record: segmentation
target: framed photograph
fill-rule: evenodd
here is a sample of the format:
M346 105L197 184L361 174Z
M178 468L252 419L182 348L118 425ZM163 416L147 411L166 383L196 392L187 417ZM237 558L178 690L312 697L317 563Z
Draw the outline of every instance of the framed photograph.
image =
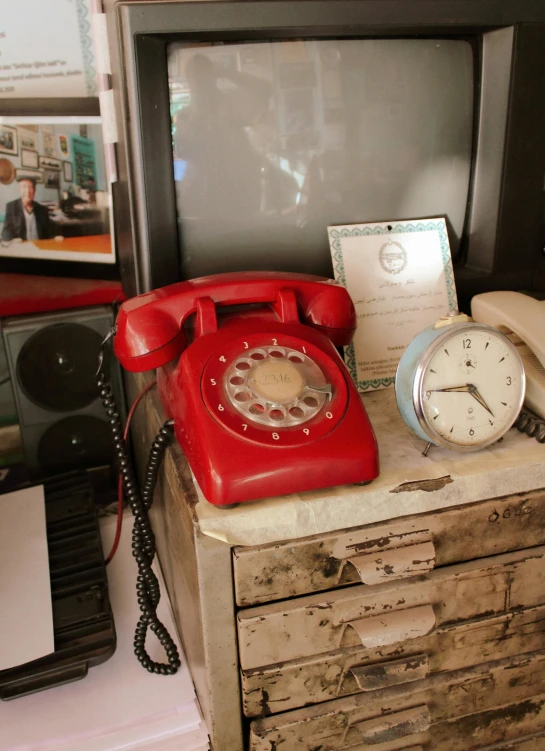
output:
M49 130L45 125L41 133L42 139L43 151L46 156L51 157L55 157L56 150L55 143L55 136L54 131Z
M56 170L46 169L44 172L44 183L46 188L50 188L57 189L60 187L60 172Z
M43 171L36 169L24 169L18 168L15 172L15 176L16 182L27 179L32 180L38 183L44 183L44 176Z
M111 186L107 178L101 122L100 117L40 117L38 123L29 125L17 121L17 116L3 117L0 132L12 135L8 146L13 149L19 148L21 131L29 140L33 137L38 149L21 148L20 153L9 157L15 171L15 179L10 181L7 169L4 179L0 183L0 261L4 269L16 271L22 268L30 273L44 273L44 266L49 265L62 275L64 269L74 274L81 273L81 263L92 264L89 275L104 274L104 278L111 278L116 260L111 228L112 214ZM37 238L28 240L24 209L35 213L37 228ZM80 135L83 128L87 136Z
M40 166L39 163L39 156L37 151L25 148L21 148L21 163L22 167L26 167L36 169Z
M8 125L0 124L0 153L12 155L14 156L18 155L18 143L17 128Z
M68 161L63 161L63 172L64 180L67 182L72 182L73 180L73 173L72 162Z
M39 165L41 168L53 170L61 170L61 160L52 157L46 156L39 156Z
M21 149L25 148L26 149L34 151L37 151L37 131L33 130L32 126L27 125L23 126L18 126L17 130L19 143Z

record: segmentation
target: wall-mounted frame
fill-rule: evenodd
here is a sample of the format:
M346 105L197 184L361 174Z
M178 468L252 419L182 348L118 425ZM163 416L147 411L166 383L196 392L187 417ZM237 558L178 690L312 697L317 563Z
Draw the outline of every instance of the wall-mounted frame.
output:
M73 180L73 170L72 163L68 161L63 161L63 172L64 180L67 182L72 182Z
M0 124L0 153L7 154L15 156L18 155L18 143L17 128L8 125Z
M40 155L39 160L39 164L40 168L52 170L61 170L62 165L61 164L61 160L53 157Z
M44 183L44 175L43 171L36 169L21 168L17 168L15 177L17 181L27 178L33 180L38 183Z
M21 163L22 167L37 169L39 168L39 156L37 151L30 149L25 148L21 148L20 154L21 158Z
M34 150L26 148L17 156L9 156L15 169L15 181L0 185L0 262L4 271L42 273L70 276L102 278L119 278L112 227L113 214L111 185L107 177L101 121L99 116L44 115L42 110L38 115L0 115L0 128L10 128L18 137L18 147L21 148L21 133L38 147ZM80 131L82 124L87 129L88 137L84 141L93 159L92 167L93 181L76 181L76 157L84 153L81 148L72 148L73 141L80 147ZM22 177L33 181L34 187L30 197L39 218L38 238L27 240L23 211L23 201L28 202L29 189L18 184ZM45 145L54 152L45 154ZM4 104L0 98L0 114ZM26 165L37 164L37 169Z
M46 188L59 189L60 185L60 173L58 170L50 169L44 169L44 183Z

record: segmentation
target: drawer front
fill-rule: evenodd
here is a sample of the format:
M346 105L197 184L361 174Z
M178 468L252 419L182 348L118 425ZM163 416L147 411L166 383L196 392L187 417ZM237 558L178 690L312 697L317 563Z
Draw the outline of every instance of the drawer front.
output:
M545 649L545 606L443 627L426 636L398 644L368 649L360 647L337 650L320 656L242 672L241 678L244 714L249 717L264 716L361 692L370 692L423 679L430 674L467 668L487 661L496 660Z
M425 573L435 567L489 556L545 543L545 491L519 494L412 517L405 517L391 522L296 540L284 544L233 548L234 577L237 605L247 606L335 588L345 584L360 582L371 585L394 579Z
M461 671L434 676L410 685L336 700L251 722L249 751L273 751L280 748L284 751L368 751L397 751L421 748L425 751L468 751L500 741L545 730L545 654L534 653L524 658L519 657Z
M525 737L498 743L491 746L482 747L475 751L545 751L545 732Z
M458 623L487 615L500 615L518 608L534 607L545 603L545 590L543 585L545 546L437 569L424 577L414 577L410 580L369 587L358 585L323 595L312 595L283 603L275 603L240 611L238 617L240 666L245 670L318 655L337 649L356 646L372 649L410 641L423 637L442 625Z

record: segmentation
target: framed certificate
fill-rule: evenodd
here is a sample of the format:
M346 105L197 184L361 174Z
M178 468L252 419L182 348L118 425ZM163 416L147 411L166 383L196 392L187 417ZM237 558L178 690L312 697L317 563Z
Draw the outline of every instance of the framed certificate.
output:
M328 227L335 279L346 287L355 305L358 323L357 330L352 344L345 348L346 363L360 392L393 386L398 361L403 352L414 336L449 312L457 309L457 299L445 218L432 218L423 220L386 222Z

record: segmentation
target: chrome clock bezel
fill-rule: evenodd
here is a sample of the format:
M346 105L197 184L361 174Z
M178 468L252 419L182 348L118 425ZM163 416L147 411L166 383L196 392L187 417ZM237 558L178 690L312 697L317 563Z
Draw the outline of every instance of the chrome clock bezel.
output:
M526 387L526 377L523 362L513 343L501 332L496 328L483 324L470 321L446 326L444 332L431 342L421 355L420 360L415 372L412 391L412 399L416 417L421 428L431 442L442 447L460 452L467 453L485 448L499 440L514 424L519 414L524 402ZM469 446L464 446L447 440L436 431L426 418L423 407L423 382L424 376L436 351L453 336L465 331L482 331L502 339L512 354L519 368L521 388L514 418L500 436L494 437Z

